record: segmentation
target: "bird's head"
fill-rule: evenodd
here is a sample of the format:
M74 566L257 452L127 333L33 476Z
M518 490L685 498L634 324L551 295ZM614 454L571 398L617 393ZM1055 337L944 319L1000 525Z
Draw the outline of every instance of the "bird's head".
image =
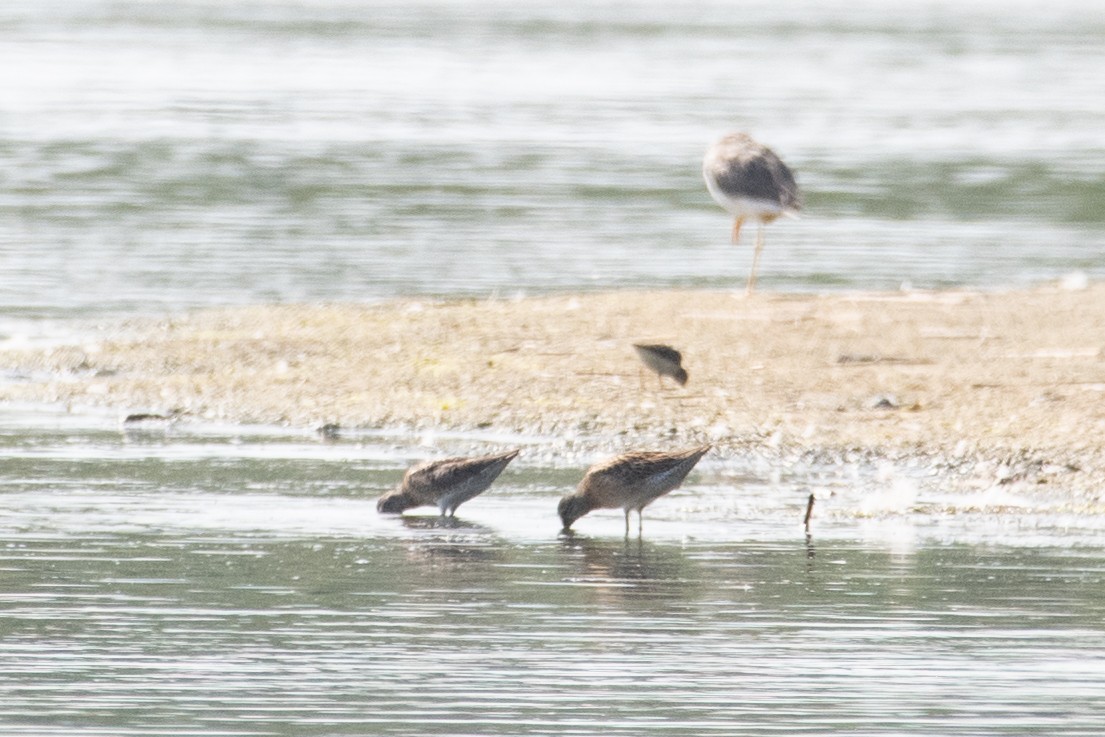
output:
M400 490L393 490L380 497L377 502L377 511L380 513L393 514L397 514L401 513L408 508L407 499Z
M672 376L681 386L685 386L688 380L688 374L686 370L681 367L677 367L677 369L673 372Z
M558 506L558 513L562 521L564 530L568 530L575 521L590 511L591 507L584 497L576 495L568 495L561 499Z

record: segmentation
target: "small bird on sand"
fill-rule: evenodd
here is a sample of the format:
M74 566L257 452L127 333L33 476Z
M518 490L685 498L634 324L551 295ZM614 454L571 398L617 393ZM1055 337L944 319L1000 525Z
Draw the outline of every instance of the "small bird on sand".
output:
M520 451L516 449L506 453L475 458L457 457L421 463L408 469L399 487L381 496L376 504L379 513L400 513L409 508L430 505L438 506L442 516L454 516L458 506L486 490Z
M748 294L754 292L757 268L763 245L764 225L773 221L781 215L794 216L801 208L798 186L791 171L772 150L760 144L744 133L736 132L725 136L708 150L703 161L703 173L707 188L715 201L735 217L731 241L738 242L741 228L746 219L758 222L756 244L747 289Z
M637 354L645 366L657 373L660 386L663 386L662 377L669 376L682 386L686 384L688 379L688 374L681 364L682 356L679 351L669 346L661 344L634 344L633 346Z
M562 498L557 506L565 531L578 519L594 509L607 508L622 508L625 514L626 532L628 538L630 511L637 511L639 521L638 532L639 536L643 525L643 508L658 498L677 488L711 446L705 445L693 449L676 452L631 452L592 466L581 481L575 492Z

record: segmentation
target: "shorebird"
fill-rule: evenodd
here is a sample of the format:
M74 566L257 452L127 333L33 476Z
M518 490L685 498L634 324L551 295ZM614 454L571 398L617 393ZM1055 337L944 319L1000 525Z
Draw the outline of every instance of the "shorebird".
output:
M703 173L707 188L715 201L735 217L732 233L732 242L737 244L743 222L754 219L758 224L756 243L747 291L750 295L755 289L756 272L764 241L764 226L782 215L794 216L801 208L798 188L791 171L772 150L760 144L744 133L736 132L725 136L708 150L703 161Z
M516 449L506 453L475 458L459 457L421 463L408 469L399 487L381 496L376 504L379 513L400 513L409 508L430 505L438 506L442 516L454 516L459 505L485 491L520 451Z
M682 356L680 352L670 346L659 344L633 344L634 348L641 361L650 369L657 373L661 388L662 388L662 376L669 376L682 386L686 384L688 379L688 374L681 364Z
M565 531L578 519L594 509L607 508L622 508L625 514L626 534L628 538L630 511L637 511L639 521L638 532L639 536L643 525L643 508L658 498L677 488L705 453L711 449L709 444L692 449L676 452L631 452L592 466L580 482L575 492L562 498L557 506Z

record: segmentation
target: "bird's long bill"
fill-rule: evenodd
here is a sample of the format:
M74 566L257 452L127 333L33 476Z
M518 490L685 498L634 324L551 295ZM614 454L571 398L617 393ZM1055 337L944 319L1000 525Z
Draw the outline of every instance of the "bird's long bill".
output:
M736 218L732 229L731 242L734 244L738 243L742 226L744 222L744 218Z

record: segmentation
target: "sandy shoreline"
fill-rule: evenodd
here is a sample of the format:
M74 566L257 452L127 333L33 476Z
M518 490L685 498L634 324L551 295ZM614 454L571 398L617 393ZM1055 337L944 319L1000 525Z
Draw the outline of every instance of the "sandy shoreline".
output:
M261 306L200 311L183 317L110 326L85 343L43 350L0 350L0 364L15 378L0 386L0 401L69 402L113 406L122 412L180 410L186 415L242 422L464 430L479 428L538 434L575 446L591 443L618 448L715 442L721 452L760 451L988 460L1002 473L1029 483L1054 484L1084 494L1096 494L1105 476L1105 359L1105 284L1076 290L1048 287L999 293L927 292L808 295L761 294L748 298L727 292L665 291L546 296L516 300L449 301L405 300L381 305ZM684 389L643 375L632 342L665 342L681 350L691 379Z

